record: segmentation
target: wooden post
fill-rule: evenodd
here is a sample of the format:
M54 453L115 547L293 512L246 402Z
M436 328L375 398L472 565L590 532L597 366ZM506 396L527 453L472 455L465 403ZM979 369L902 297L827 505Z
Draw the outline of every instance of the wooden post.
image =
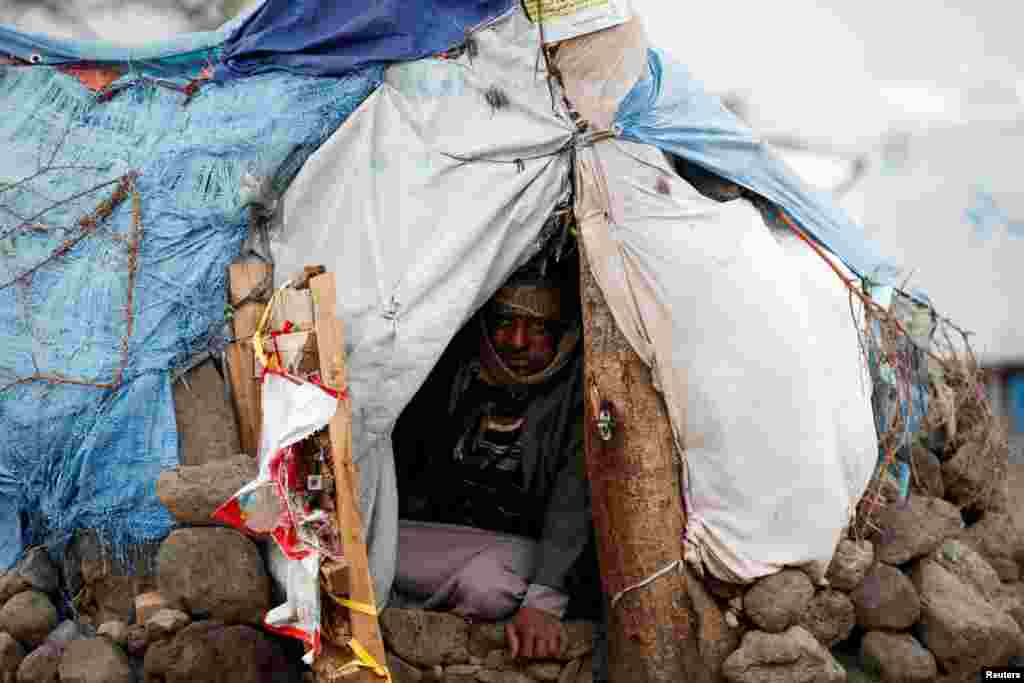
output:
M672 434L661 396L654 390L648 366L633 351L616 324L591 271L581 244L580 267L584 332L585 448L603 587L609 599L681 559L684 523L682 502ZM668 683L702 681L706 676L699 654L684 574L674 569L642 587L627 591L609 611L609 673L612 683ZM611 406L615 422L610 440L601 440L596 422L602 401Z
M234 335L239 340L229 345L226 350L232 392L239 433L239 440L242 451L253 457L257 457L261 422L261 386L255 376L255 363L252 339L264 307L258 302L248 302L236 308L233 320ZM271 265L260 262L247 262L230 265L229 270L229 289L232 303L240 301L258 287L271 272Z
M328 426L334 471L337 519L343 554L349 564L350 600L376 608L373 584L369 570L358 500L358 475L351 458L351 402L344 396ZM335 315L336 290L333 273L313 277L310 282L314 302L315 328L322 380L325 385L343 391L347 385L343 325ZM376 617L357 610L348 610L353 636L381 666L387 666L385 649ZM331 681L335 658L326 656L314 662L314 668L321 681ZM362 669L344 680L371 683L379 680L375 673ZM325 604L324 609L332 609L331 605Z

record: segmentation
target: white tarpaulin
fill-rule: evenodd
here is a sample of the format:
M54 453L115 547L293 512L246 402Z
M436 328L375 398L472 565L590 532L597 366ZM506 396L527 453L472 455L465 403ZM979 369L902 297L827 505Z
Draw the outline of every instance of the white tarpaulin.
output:
M537 71L538 31L517 11L476 35L477 54L456 60L423 60L389 67L386 81L305 165L284 198L280 225L271 242L279 283L309 263L323 263L336 277L337 314L345 322L350 392L353 402L353 454L360 476L361 507L378 602L386 601L393 576L397 538L397 498L390 432L398 416L425 378L455 333L521 263L541 247L541 229L557 203L568 198L568 155L556 153L572 138L572 125L554 114L545 71ZM465 163L446 155L487 159Z
M876 450L866 382L862 383L851 322L843 328L837 306L846 302L817 275L802 276L805 261L790 259L748 203L716 204L674 174L657 148L612 139L578 149L578 218L589 258L617 322L641 357L652 366L688 464L689 537L706 567L721 577L744 582L791 564L827 562L874 465ZM309 263L323 263L337 278L338 314L346 324L350 390L353 401L353 453L360 475L361 503L378 599L386 600L394 572L397 512L391 428L454 334L512 272L542 245L544 219L568 196L573 128L545 78L536 29L517 11L476 34L477 53L454 60L425 60L390 67L385 83L307 163L286 196L272 244L279 282Z
M774 239L755 208L742 199L722 205L701 195L673 172L662 153L654 147L611 139L579 154L577 212L587 256L616 320L638 354L647 361L663 394L678 441L685 445L688 557L723 579L743 583L790 565L810 564L821 577L854 507L869 481L878 453L870 402L870 388L845 292L827 265L801 244Z

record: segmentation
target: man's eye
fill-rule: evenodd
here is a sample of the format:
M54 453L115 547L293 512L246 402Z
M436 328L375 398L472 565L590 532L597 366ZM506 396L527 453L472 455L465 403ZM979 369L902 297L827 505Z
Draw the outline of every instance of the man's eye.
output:
M531 334L538 335L543 335L548 333L548 326L544 322L540 321L534 321L530 323L529 330Z
M512 318L498 317L495 322L495 327L499 329L508 327L512 326L514 322Z

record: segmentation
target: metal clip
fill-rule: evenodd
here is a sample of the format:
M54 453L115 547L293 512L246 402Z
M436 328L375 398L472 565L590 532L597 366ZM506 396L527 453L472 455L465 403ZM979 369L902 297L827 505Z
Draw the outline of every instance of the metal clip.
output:
M615 425L614 413L612 404L607 401L602 401L596 419L596 424L599 436L601 440L606 442L611 440L613 436Z

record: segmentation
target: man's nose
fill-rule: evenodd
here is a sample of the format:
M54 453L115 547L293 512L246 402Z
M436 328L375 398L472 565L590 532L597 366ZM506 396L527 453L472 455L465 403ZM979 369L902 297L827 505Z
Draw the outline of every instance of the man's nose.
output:
M513 347L518 348L522 348L528 345L527 323L521 320L516 320L513 324L511 338L510 340Z

